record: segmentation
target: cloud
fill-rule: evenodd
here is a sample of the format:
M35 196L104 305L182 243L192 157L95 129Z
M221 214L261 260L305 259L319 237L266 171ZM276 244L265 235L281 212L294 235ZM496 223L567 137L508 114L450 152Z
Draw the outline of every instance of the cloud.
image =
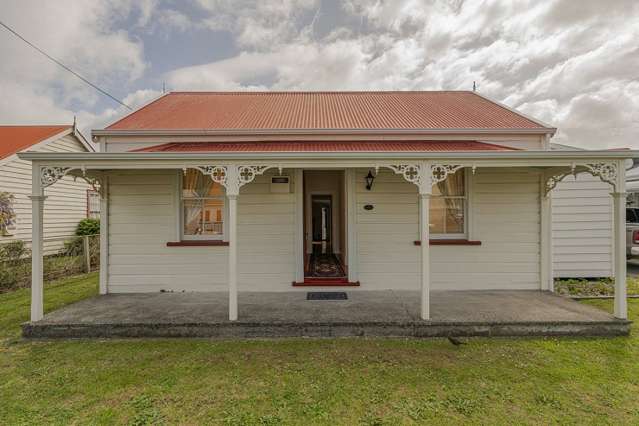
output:
M177 69L167 74L168 80L175 89L224 90L262 89L293 90L383 90L470 89L476 80L480 91L560 128L557 140L590 148L637 144L639 107L631 100L636 94L635 84L639 78L639 28L628 16L639 16L639 7L636 2L622 1L611 4L590 0L579 4L584 8L571 13L576 4L568 1L538 2L532 0L467 2L461 1L420 1L416 0L378 1L351 0L343 3L342 12L360 20L357 27L338 27L322 38L305 37L305 22L314 19L299 13L282 27L276 25L269 29L267 17L289 17L291 2L287 2L278 13L251 12L244 1L236 12L221 6L221 1L210 1L215 11L225 10L222 18L236 35L243 50L233 57L196 66ZM597 128L599 132L576 132L586 128ZM265 16L259 25L254 20L256 15ZM246 38L250 31L256 40Z
M301 26L300 18L316 10L319 6L319 0L289 0L267 1L237 0L198 0L199 5L211 14L204 21L211 29L231 31L236 37L236 44L243 48L264 49L285 43L297 38L301 35Z
M481 92L560 128L555 141L591 148L628 145L639 147L639 82L639 24L639 2L628 0L605 2L597 0L570 1L498 0L471 1L457 0L282 0L277 2L244 0L194 0L185 3L172 0L125 0L73 2L21 2L19 7L8 7L3 19L53 54L99 83L134 101L155 95L163 80L174 90L386 90L471 89L475 80ZM0 62L0 91L12 100L0 99L0 116L12 120L60 120L75 114L99 126L124 113L80 82L6 35L0 39L0 48L16 61ZM162 74L153 71L156 63L161 63Z
M126 31L112 27L121 12L133 8L131 3L121 2L111 5L99 1L87 2L77 2L68 0L52 2L20 1L20 7L3 9L3 21L25 37L90 80L105 87L125 88L143 75L147 66L144 59L143 47L140 42L131 38ZM19 123L50 122L72 122L74 111L92 110L97 104L101 96L94 90L7 32L3 30L0 36L0 48L5 58L12 58L0 62L0 91L3 95L0 104L0 115L3 121Z

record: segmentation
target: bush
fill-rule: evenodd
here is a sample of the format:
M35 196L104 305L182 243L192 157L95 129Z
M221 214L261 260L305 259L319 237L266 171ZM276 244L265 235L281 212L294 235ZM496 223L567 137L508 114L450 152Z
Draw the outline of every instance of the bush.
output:
M24 241L18 240L0 245L0 293L14 289L19 287L28 285L30 277L30 263L29 259L30 251L26 246Z
M23 240L16 240L0 245L0 262L9 262L13 263L18 261L29 256L30 252Z
M7 192L0 192L0 235L7 235L7 228L15 223L15 212L13 208L13 203L16 197L12 194Z
M94 235L99 234L100 230L100 221L97 219L87 218L80 221L77 226L76 231L76 235L79 236Z
M64 242L64 246L59 255L66 256L78 256L83 255L84 249L83 237L72 237L72 238Z

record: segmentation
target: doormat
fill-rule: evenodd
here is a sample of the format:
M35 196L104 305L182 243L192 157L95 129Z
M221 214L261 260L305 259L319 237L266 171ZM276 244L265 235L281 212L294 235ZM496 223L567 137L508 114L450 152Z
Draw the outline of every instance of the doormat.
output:
M332 278L343 277L345 276L345 272L340 262L336 256L332 254L312 254L309 263L309 267L308 276L322 278Z
M346 292L307 292L307 300L347 300L348 298Z

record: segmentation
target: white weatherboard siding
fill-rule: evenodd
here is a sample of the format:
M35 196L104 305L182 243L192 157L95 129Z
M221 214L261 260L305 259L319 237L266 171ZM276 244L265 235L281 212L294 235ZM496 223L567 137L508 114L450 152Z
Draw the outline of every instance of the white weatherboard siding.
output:
M539 245L540 223L539 198L539 174L529 169L477 169L476 175L471 177L471 186L474 190L470 221L473 227L473 239L482 241L482 246L431 246L431 288L460 290L475 289L540 289ZM391 172L381 169L371 191L366 190L363 181L367 170L357 171L357 211L359 259L359 278L364 289L394 288L399 289L419 289L419 259L420 247L413 244L418 238L418 211L416 187ZM373 204L375 209L368 211L362 208L366 204Z
M612 199L610 195L611 189L610 185L589 174L579 174L576 179L572 176L567 177L557 185L552 194L553 250L553 266L554 276L558 278L589 277L608 277L612 275Z
M89 187L81 178L76 181L71 177L67 176L45 190L46 198L44 212L44 253L48 254L61 248L64 239L74 235L78 222L86 217L87 197L87 191ZM14 158L0 166L0 191L7 191L15 195L14 209L17 217L17 226L12 236L0 237L0 243L7 242L18 239L30 242L31 238L31 200L28 198L31 194L32 167L30 162ZM38 147L38 152L86 152L84 146L71 134L48 144Z
M178 240L176 194L178 174L174 171L148 171L110 172L109 203L109 292L202 291L227 291L228 247L167 247L166 242ZM268 291L289 291L295 272L294 241L295 205L293 187L290 194L270 194L270 177L274 172L267 172L266 176L258 176L254 182L242 188L238 200L238 237L239 291L257 290Z
M166 247L166 242L177 240L176 171L150 171L110 172L109 292L202 291L226 291L227 247ZM479 169L472 179L474 188L473 207L474 238L482 241L482 246L431 246L433 289L539 289L539 174L528 169ZM419 247L412 244L418 237L417 188L391 172L381 170L370 192L364 188L364 177L368 169L357 171L357 204L358 250L361 287L351 290L388 289L417 289L419 285ZM270 194L269 177L272 172L241 188L238 210L239 291L292 291L291 284L295 277L295 202L293 185L289 194ZM362 207L373 203L375 209L369 212ZM292 171L284 172L293 178Z

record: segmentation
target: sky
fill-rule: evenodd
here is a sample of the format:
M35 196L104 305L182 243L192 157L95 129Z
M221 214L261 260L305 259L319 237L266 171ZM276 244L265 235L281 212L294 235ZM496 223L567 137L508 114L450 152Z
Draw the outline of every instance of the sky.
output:
M639 0L432 0L261 0L0 0L0 20L59 60L134 108L170 90L471 90L475 80L478 91L560 129L552 141L590 149L628 147L639 149ZM80 129L88 136L91 129L101 129L128 111L36 52L0 27L0 124L71 123L76 115Z

